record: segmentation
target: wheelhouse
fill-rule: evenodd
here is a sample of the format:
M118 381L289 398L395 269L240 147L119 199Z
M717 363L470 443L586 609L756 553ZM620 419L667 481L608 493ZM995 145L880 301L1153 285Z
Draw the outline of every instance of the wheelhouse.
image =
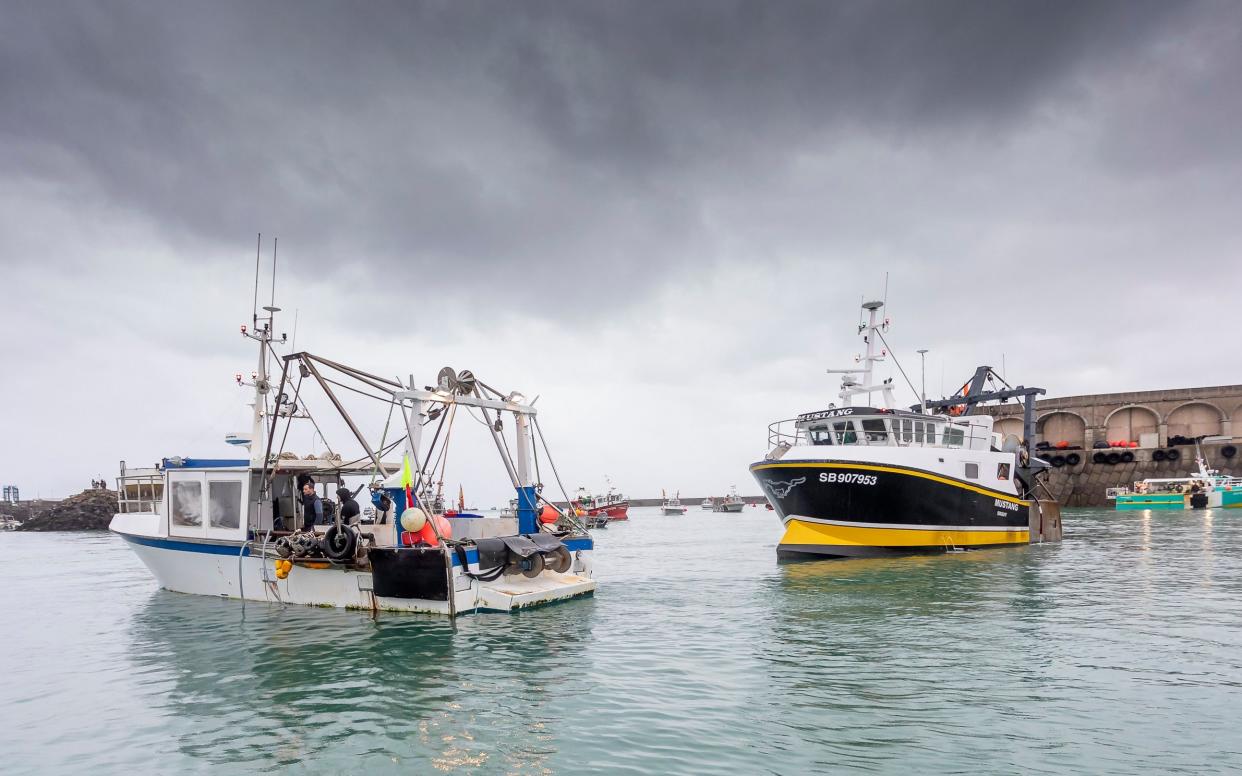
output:
M984 415L962 417L957 419L896 410L857 407L834 409L802 414L795 419L780 421L769 426L769 441L772 446L855 446L930 447L981 450L997 449L999 440L992 430L992 418Z

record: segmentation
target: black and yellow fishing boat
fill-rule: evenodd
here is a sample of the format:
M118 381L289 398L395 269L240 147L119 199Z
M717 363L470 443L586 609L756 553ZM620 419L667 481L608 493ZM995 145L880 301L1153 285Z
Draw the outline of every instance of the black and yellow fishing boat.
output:
M928 553L1022 544L1060 538L1059 510L1054 502L1040 502L1033 496L1037 475L1047 465L1028 455L1026 443L1005 450L989 416L973 413L979 402L1021 397L1026 403L1027 439L1033 437L1033 397L1043 390L1004 385L996 390L983 390L1000 379L989 367L982 367L955 397L934 403L924 399L910 410L895 409L891 380L872 385L873 365L889 355L875 348L888 324L877 320L881 302L867 302L870 323L859 327L868 348L858 370L831 370L844 375L840 396L844 404L772 424L769 428L769 454L749 468L786 528L777 555L786 558L865 557ZM884 407L852 407L854 395L882 395Z

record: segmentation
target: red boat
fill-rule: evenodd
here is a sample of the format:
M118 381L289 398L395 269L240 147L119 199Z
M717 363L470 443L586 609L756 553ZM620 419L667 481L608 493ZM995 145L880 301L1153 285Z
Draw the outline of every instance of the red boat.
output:
M611 521L628 520L628 499L621 494L616 492L610 484L607 493L597 496L592 495L583 488L579 488L575 498L575 505L589 516L606 515Z

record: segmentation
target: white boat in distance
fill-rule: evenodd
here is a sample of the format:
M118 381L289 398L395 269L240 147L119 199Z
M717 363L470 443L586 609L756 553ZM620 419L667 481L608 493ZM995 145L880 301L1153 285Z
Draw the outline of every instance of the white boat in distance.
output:
M678 492L671 498L665 496L661 505L661 510L664 515L683 515L689 510L681 503Z
M713 512L728 513L738 513L742 512L745 505L743 498L738 494L736 486L731 486L729 493L724 497L714 500L712 508Z

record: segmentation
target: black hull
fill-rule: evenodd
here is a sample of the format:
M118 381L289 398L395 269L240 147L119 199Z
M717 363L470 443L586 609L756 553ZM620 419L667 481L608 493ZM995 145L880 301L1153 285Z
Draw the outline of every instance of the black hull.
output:
M750 469L787 528L778 548L778 556L785 559L847 557L885 557L937 553L955 549L1024 544L1029 542L1029 502L975 483L908 467L839 461L785 461L755 463Z

